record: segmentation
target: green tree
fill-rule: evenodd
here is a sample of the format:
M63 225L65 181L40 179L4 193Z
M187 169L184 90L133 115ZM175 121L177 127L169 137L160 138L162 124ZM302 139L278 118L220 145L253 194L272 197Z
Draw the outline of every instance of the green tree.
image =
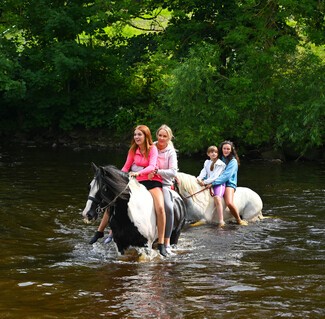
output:
M7 128L14 128L16 123L26 130L41 128L69 130L73 128L104 128L121 134L140 121L154 128L164 122L172 126L178 138L177 147L184 151L195 152L206 148L207 144L215 144L226 138L234 140L237 145L248 147L283 147L289 145L302 155L311 147L324 147L324 46L325 36L324 1L300 0L204 0L142 1L122 0L114 2L95 0L88 3L78 0L72 2L41 0L5 0L0 5L0 66L3 71L0 77L1 118L10 118L5 124Z
M322 45L324 38L317 30L324 27L324 11L323 2L305 1L298 4L294 1L173 1L169 8L174 10L170 23L162 37L160 49L170 53L168 54L180 62L172 72L161 96L164 109L157 108L157 114L166 113L170 115L179 135L180 148L184 150L198 150L205 144L216 143L225 138L230 138L239 144L254 147L260 147L267 145L284 146L286 142L292 144L296 150L302 154L311 146L323 146L324 131L320 121L314 122L313 135L309 135L308 128L316 117L322 119L324 107L322 94L317 94L313 101L308 98L313 94L322 92L322 85L312 87L312 93L309 82L311 77L315 80L320 77L321 72L317 71L313 76L309 70L323 70L321 61L309 56L311 68L305 68L304 63L298 63L293 70L293 65L298 61L306 61L301 52L302 45L307 45L310 40ZM308 116L289 116L293 109L299 110ZM298 136L305 136L303 146L295 144ZM297 80L292 73L299 74L300 83L293 83ZM283 90L285 80L289 89L286 94ZM300 104L303 96L308 102ZM297 89L300 93L300 100L295 93ZM315 105L311 113L309 105ZM292 95L289 100L287 94Z

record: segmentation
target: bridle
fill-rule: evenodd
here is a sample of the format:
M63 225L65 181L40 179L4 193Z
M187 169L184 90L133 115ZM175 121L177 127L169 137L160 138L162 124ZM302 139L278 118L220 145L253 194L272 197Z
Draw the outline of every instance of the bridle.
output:
M115 206L115 203L119 197L123 194L128 187L130 182L131 181L129 181L121 192L114 197L111 201L104 206L100 206L101 203L106 203L106 201L102 199L103 200L100 200L92 196L88 196L88 199L92 201L96 204L97 204L96 212L98 213L102 213L106 211L106 209L110 207Z

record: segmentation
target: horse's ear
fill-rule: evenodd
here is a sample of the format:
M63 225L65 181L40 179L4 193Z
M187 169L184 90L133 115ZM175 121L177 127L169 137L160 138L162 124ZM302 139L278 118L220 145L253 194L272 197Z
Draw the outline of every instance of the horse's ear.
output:
M98 168L100 172L101 175L104 176L106 175L106 172L103 166L99 166Z
M95 172L99 169L98 168L92 161L91 165L92 164L93 171Z

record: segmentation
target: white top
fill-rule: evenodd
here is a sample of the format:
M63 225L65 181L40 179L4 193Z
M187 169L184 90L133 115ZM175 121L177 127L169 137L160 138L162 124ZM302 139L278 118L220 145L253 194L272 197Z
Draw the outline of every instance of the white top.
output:
M204 184L210 184L215 180L216 180L219 175L225 170L226 165L222 160L218 159L214 164L214 168L212 172L210 169L212 162L211 160L206 160L204 164L204 166L199 175L197 178L203 180Z
M171 186L177 173L178 169L178 165L177 156L175 148L170 145L166 145L168 146L164 149L160 150L158 148L158 158L157 163L158 169L157 174L158 174L162 177L163 181L162 182L164 186Z

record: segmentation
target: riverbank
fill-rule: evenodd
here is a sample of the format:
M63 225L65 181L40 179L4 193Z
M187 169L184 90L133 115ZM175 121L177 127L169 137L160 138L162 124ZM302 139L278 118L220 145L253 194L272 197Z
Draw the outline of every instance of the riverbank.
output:
M75 151L79 151L87 149L94 149L98 150L103 149L119 150L123 151L128 149L130 141L128 136L118 140L113 134L104 130L76 130L64 133L55 133L48 131L41 133L19 133L9 136L1 137L0 142L1 145L15 144L19 144L27 146L42 147L46 147L55 149L58 148L69 148Z
M18 144L23 146L36 147L46 147L50 149L65 148L69 148L76 152L84 150L108 150L126 153L129 148L132 136L125 135L116 137L114 133L99 129L93 129L91 130L76 130L69 132L59 134L48 131L41 133L18 133L13 135L0 137L0 145L4 146L14 144ZM309 150L304 156L301 156L294 151L287 147L285 150L277 150L271 147L265 147L257 149L253 149L242 147L237 148L241 159L246 160L255 160L278 162L276 163L295 161L310 161L325 162L325 149L322 148ZM205 150L201 150L203 152L182 154L194 158L202 158L205 154Z

